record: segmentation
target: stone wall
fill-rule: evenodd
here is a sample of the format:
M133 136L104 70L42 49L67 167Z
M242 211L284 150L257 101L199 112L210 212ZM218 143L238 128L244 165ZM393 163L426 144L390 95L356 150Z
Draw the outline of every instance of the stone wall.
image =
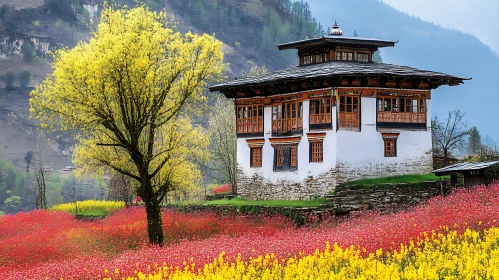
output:
M336 183L336 171L332 170L316 177L310 176L302 182L294 182L285 180L271 181L262 177L261 175L257 174L250 176L245 175L242 169L239 168L237 176L238 182L238 196L244 199L251 200L301 200L312 199L318 197L324 197L335 189Z
M348 183L347 182L361 179L378 178L411 174L426 174L431 173L433 165L431 153L423 153L423 155L419 157L415 157L410 160L402 162L397 162L389 163L391 162L382 163L370 162L366 161L361 165L355 162L350 162L339 160L337 164L338 173L337 178L338 184Z
M443 180L441 185L439 181L431 182L425 182L414 184L393 184L377 186L337 186L333 195L327 195L328 202L334 204L335 212L339 215L350 213L352 211L367 210L394 211L406 209L409 207L414 206L421 202L426 201L433 197L447 194L451 192L450 184L447 180Z

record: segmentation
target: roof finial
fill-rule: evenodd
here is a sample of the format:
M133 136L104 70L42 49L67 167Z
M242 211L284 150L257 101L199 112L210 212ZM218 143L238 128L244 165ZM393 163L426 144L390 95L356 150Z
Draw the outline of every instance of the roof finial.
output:
M335 36L341 36L343 33L341 29L339 27L336 20L335 20L334 24L330 31L328 35Z

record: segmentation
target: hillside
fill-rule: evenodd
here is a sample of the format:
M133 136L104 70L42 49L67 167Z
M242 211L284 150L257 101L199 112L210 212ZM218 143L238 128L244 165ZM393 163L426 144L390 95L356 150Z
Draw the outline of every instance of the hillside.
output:
M394 48L385 48L382 52L384 62L411 66L423 69L439 71L463 77L472 77L473 81L467 81L464 85L456 87L442 87L435 91L432 100L432 114L444 117L449 110L459 109L467 112L467 118L469 125L476 125L483 135L488 134L497 142L499 138L499 132L495 127L494 120L499 119L499 111L495 110L495 105L498 100L495 90L494 82L499 74L499 57L487 46L474 37L455 30L450 30L405 14L378 0L334 0L330 1L316 0L309 0L313 12L319 21L327 23L337 20L345 34L353 34L355 29L360 36L394 40L400 40Z
M227 76L236 78L241 71L250 69L249 61L275 69L288 67L294 64L296 59L292 52L279 52L272 44L315 36L323 31L322 26L312 17L309 5L303 2L267 0L240 1L236 0L197 0L191 1L169 0L163 1L153 0L148 2L152 8L157 10L165 8L171 20L178 23L177 28L184 33L188 31L213 34L224 43L225 60L229 65ZM30 72L32 80L29 86L36 86L51 70L49 52L64 46L72 47L80 41L89 39L96 24L103 0L28 0L18 1L8 0L0 8L0 77L4 77L5 73L12 71L17 78L22 71ZM33 136L15 129L3 116L0 120L0 129L4 132L0 139L1 144L14 149L2 155L17 166L22 166L23 151L35 150L36 141L32 141ZM21 116L23 121L28 119L28 90L19 89L15 92L0 92L0 111ZM31 44L36 54L31 63L24 60L22 50L24 44ZM134 6L134 1L126 0L127 5ZM0 89L5 86L4 81L0 81ZM16 131L15 137L7 131ZM23 137L23 141L15 140ZM20 85L15 81L14 86Z

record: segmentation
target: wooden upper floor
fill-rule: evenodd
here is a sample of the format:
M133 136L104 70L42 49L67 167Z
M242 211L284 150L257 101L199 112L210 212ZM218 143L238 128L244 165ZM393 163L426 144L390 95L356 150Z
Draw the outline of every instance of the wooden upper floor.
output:
M272 136L290 136L303 134L304 123L308 123L307 131L320 130L341 130L360 131L361 125L361 116L363 112L362 103L362 98L375 98L376 113L371 116L378 128L409 129L427 129L427 120L428 102L432 94L429 90L421 91L359 88L337 88L334 94L331 89L286 95L270 98L235 100L237 129L238 137L252 137L263 136L265 129L265 107L271 112L266 116L271 118L271 129ZM371 108L365 112L373 112ZM337 118L332 118L335 113ZM332 120L336 119L335 125ZM305 117L308 121L304 122Z

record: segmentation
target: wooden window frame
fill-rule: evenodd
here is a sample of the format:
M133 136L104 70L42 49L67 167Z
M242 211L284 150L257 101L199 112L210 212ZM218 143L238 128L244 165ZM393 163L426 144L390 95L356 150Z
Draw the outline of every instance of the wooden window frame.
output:
M248 105L236 105L236 130L238 134L247 134L258 133L263 134L264 130L264 104L252 104Z
M339 61L354 61L354 53L349 51L337 51L336 54L336 60Z
M250 148L250 167L255 168L262 167L263 157L263 148L261 147L254 147Z
M363 62L370 62L370 54L368 53L357 53L357 57L356 61ZM366 56L366 60L360 60L359 57L362 56Z
M361 95L340 95L338 103L338 129L354 131L360 131L360 127ZM357 103L353 102L357 99ZM351 123L351 126L346 124ZM348 103L350 99L351 103ZM350 107L350 111L348 110Z
M332 99L328 97L326 98L309 99L309 121L310 125L319 124L332 124Z
M297 145L279 145L274 147L274 166L273 171L296 171L298 168L298 149Z
M323 162L323 140L319 141L310 142L309 147L310 157L308 162L321 163Z
M285 134L292 133L295 131L299 132L303 131L303 100L292 100L294 101L277 102L272 104L272 134L279 133Z
M384 139L384 157L397 157L397 139Z
M426 98L403 97L395 96L378 96L377 101L377 123L402 123L427 124L427 103Z
M313 57L314 57L313 62L316 63L320 63L324 62L324 56L321 52L320 54L314 54Z
M313 63L313 55L312 55L306 54L308 55L302 55L301 60L301 65L308 65Z

